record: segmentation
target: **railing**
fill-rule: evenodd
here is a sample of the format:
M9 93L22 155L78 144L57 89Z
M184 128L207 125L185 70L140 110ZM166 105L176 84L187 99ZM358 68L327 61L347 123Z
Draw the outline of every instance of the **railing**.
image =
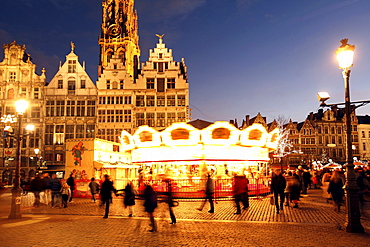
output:
M174 179L176 180L171 180L173 197L180 200L185 201L204 199L205 195L205 189L206 179ZM249 196L258 199L266 196L270 194L270 178L265 177L263 178L255 179L250 178L248 187L249 193L248 191ZM157 192L159 197L162 197L168 190L168 183L164 180L131 180L133 187L137 192L137 195L140 197L143 193L146 184L152 185L153 189ZM214 186L215 190L214 197L217 200L229 200L233 198L233 188L232 190L233 179L231 178L229 179L214 179ZM124 187L130 180L124 179L116 180L117 188ZM117 186L118 184L121 186Z

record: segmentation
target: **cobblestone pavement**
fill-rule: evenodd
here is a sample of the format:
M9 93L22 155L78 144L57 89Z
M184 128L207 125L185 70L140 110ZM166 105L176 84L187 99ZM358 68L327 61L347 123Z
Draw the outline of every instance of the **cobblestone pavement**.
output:
M334 212L332 205L320 196L322 190L309 190L308 196L301 199L300 208L285 207L284 211L277 215L267 199L251 199L249 209L243 211L241 215L234 215L235 209L232 201L219 201L215 206L215 214L208 213L208 203L202 213L195 209L201 202L181 202L174 210L179 223L170 226L168 210L164 203L159 203L159 207L155 212L159 230L156 234L149 232L149 220L143 211L142 202L138 199L133 218L126 217L127 213L122 206L122 199L117 199L113 201L109 219L102 219L103 208L87 199L76 198L68 208L51 208L47 206L36 208L31 207L33 198L32 193L22 198L22 218L14 220L7 219L10 209L10 193L0 194L0 246L148 246L293 246L368 246L370 239L370 202L367 202L362 210L362 224L365 228L365 233L360 234L346 233L344 229L345 215L345 207L340 213Z

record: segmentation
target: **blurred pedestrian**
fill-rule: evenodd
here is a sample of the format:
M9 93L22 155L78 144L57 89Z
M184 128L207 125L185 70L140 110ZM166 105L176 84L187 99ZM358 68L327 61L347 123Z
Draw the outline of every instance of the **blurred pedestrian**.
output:
M169 210L171 221L170 225L171 224L176 224L176 217L173 210L173 207L175 207L175 200L174 202L173 197L172 186L173 180L169 179L166 180L167 186L167 201L169 209Z
M302 179L303 185L302 192L303 194L307 194L307 191L309 187L310 187L312 182L311 177L312 177L309 171L308 170L304 170L304 172L302 174Z
M49 181L49 186L51 190L51 205L52 207L57 206L62 206L60 205L61 201L61 196L60 192L62 187L60 179L57 178L56 174L52 174L52 178Z
M299 208L298 204L299 200L300 192L301 187L300 186L299 176L297 174L293 174L291 183L290 194L290 201L294 203L293 209L294 208Z
M114 186L112 181L110 179L108 174L104 175L104 179L105 179L101 186L100 195L102 203L102 205L105 205L105 213L103 218L108 218L110 205L112 202L113 196L112 198L112 193L115 193L116 195L116 190Z
M34 194L35 200L33 205L36 207L39 207L40 205L40 195L41 191L43 191L45 187L45 182L42 178L41 180L42 175L40 174L39 174L31 181L30 186L31 190Z
M359 188L358 194L359 196L359 201L363 206L365 199L364 201L364 196L365 194L368 190L368 181L366 177L365 172L361 169L360 169L356 171L357 178L356 179L356 183Z
M214 182L212 178L210 172L207 176L207 178L205 186L205 200L204 200L199 208L197 208L197 210L202 211L208 199L210 206L210 210L207 212L212 213L214 213L214 205L213 201L214 189Z
M92 176L91 181L88 186L89 186L92 197L92 200L95 204L96 200L95 195L99 193L100 187L100 185L96 182L94 176L93 178Z
M154 211L156 207L157 209L157 195L151 185L146 185L143 196L145 200L144 203L145 210L148 214L150 219L150 224L152 228L152 229L148 230L151 232L156 232L157 230L157 226L154 217Z
M283 210L285 196L284 193L286 186L286 180L284 176L282 174L280 169L276 169L273 176L272 175L270 190L271 188L271 193L273 193L274 197L274 203L276 207L276 213L279 214L279 210ZM279 195L280 197L280 205L279 202Z
M51 204L52 200L51 195L50 181L51 179L49 175L49 173L44 173L42 176L42 178L44 182L44 189L42 195L42 197L40 199L41 203L45 203L43 204L47 205ZM41 194L40 195L41 197Z
M64 182L61 189L62 202L62 206L65 208L67 207L68 201L71 194L70 188L68 184L65 182Z
M128 217L132 217L133 215L133 207L135 204L135 192L133 187L132 182L129 182L124 189L124 206L126 209L127 207L129 212Z
M71 194L69 198L69 202L72 203L73 198L75 189L76 187L75 181L73 173L72 172L67 180L67 184L68 184L70 188Z
M344 193L343 186L343 182L340 176L338 171L334 171L329 183L328 192L329 194L330 192L334 205L334 209L336 212L340 212L340 209Z
M234 177L233 188L234 200L236 205L237 211L233 214L239 214L241 213L241 209L240 204L241 202L243 205L243 209L247 209L249 206L248 188L248 184L249 182L245 175L235 175Z

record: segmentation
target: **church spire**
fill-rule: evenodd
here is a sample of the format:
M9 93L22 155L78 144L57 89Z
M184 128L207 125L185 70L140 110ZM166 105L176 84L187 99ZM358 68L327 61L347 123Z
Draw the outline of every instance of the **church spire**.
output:
M138 18L136 10L134 8L134 0L103 0L102 5L102 18L101 35L99 39L100 51L99 76L107 66L110 60L113 55L118 56L124 65L126 70L132 77L136 78L139 64L140 49L138 43Z

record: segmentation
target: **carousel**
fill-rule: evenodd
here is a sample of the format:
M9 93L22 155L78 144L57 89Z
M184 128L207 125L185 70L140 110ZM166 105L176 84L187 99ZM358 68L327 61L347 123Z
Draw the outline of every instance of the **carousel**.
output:
M174 190L178 197L185 197L196 192L202 191L203 181L209 173L215 180L218 197L226 196L231 193L232 180L234 175L246 175L250 182L249 190L263 192L259 189L267 190L267 166L269 159L269 153L277 149L279 134L278 127L269 133L262 124L256 123L243 130L239 130L233 125L227 122L219 121L203 129L198 129L187 123L175 123L161 132L147 126L140 126L133 136L124 130L121 135L121 144L120 151L125 153L126 157L130 157L130 163L139 166L138 191L142 190L145 183L151 183L157 191L166 191L164 181L169 179L175 183Z

